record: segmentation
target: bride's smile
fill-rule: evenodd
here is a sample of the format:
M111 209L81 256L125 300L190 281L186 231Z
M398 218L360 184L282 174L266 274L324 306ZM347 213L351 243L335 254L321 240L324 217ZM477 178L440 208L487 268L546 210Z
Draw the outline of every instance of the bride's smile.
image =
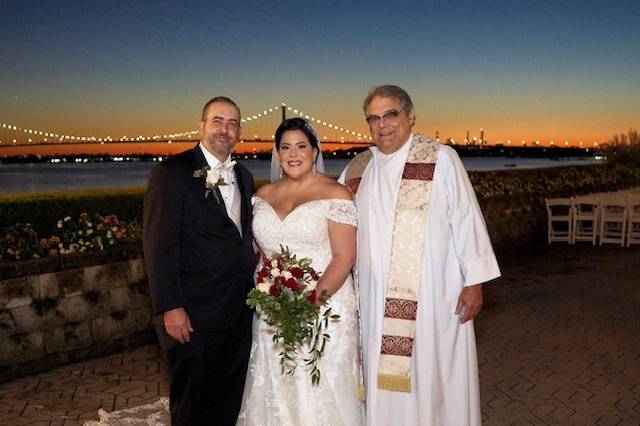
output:
M318 154L317 148L313 147L309 141L307 136L300 130L290 130L283 133L279 148L279 153L281 166L285 174L290 178L294 179L303 177L312 172L313 165Z

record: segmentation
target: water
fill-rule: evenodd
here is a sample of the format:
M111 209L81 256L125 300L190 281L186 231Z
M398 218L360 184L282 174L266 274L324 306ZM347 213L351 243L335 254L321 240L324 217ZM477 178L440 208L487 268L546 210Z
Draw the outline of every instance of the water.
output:
M75 189L140 187L145 186L150 170L157 163L149 162L108 162L104 163L70 163L0 164L0 194L9 194L62 191ZM594 160L557 160L530 158L483 158L466 157L462 160L467 169L480 171L548 167L564 165L581 165L598 163ZM266 160L238 160L250 169L256 179L268 179L270 171L270 162ZM326 174L338 176L347 164L348 159L325 160Z

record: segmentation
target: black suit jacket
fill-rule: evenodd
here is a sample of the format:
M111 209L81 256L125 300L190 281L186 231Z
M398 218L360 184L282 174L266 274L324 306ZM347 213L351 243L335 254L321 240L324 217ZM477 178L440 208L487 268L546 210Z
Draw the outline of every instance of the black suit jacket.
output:
M252 245L251 218L251 198L254 188L252 174L243 166L237 163L234 169L241 196L241 213L242 237L228 215L218 190L219 204L211 194L205 198L205 177L193 178L194 171L207 165L205 157L197 145L192 149L173 156L154 167L151 173L144 201L144 220L143 239L145 259L154 314L158 315L178 307L184 307L187 311L193 328L197 331L223 331L250 324L251 312L245 302L248 293L253 286L253 276L255 261Z

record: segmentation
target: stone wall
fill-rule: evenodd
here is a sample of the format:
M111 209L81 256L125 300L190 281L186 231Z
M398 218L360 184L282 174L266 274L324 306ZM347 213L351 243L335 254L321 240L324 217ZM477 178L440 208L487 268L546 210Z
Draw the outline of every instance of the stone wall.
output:
M154 339L151 320L152 314L144 264L142 258L108 264L9 279L0 281L0 382L24 375L46 370L71 362L115 352L135 344L150 342Z

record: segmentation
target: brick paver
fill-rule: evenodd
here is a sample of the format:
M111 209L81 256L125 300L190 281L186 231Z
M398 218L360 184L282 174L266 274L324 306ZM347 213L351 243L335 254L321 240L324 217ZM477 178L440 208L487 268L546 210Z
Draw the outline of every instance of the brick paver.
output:
M485 305L476 322L484 425L589 425L640 425L640 249L633 248L554 245L500 258L504 276L485 288Z
M476 321L484 425L640 425L640 247L630 248L555 245L499 256L504 276L485 288L485 306ZM155 402L159 397L168 395L168 383L156 346L146 346L116 355L72 365L0 385L0 425L76 425L88 420L96 420L99 407L109 411Z
M20 379L0 385L0 425L42 424L53 425L76 425L88 420L97 420L97 409L102 408L108 411L131 407L156 401L162 395L168 395L168 381L156 346L147 346L116 355L75 364L37 375Z

